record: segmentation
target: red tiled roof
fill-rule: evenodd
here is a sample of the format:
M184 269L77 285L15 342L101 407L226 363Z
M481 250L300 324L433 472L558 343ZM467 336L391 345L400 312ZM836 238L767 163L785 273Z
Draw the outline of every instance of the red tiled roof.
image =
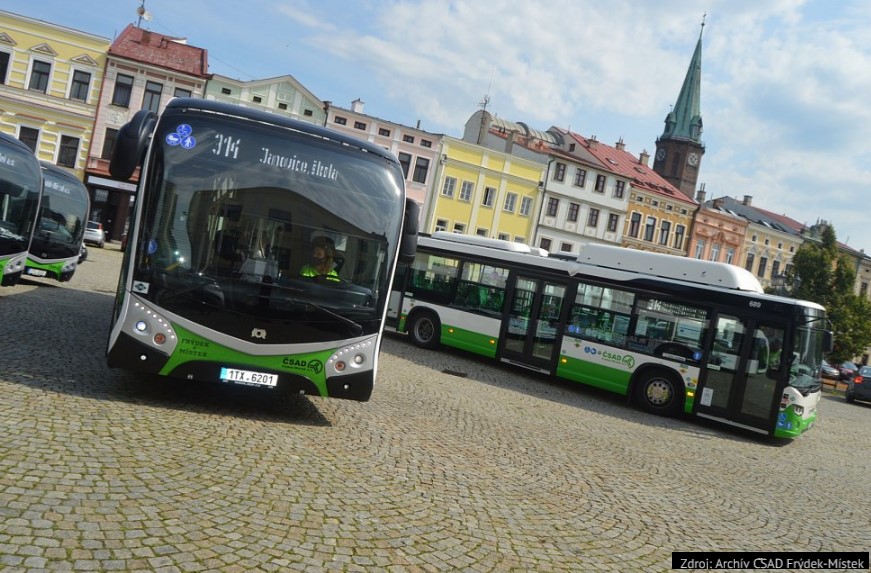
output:
M113 43L109 49L109 54L139 62L146 63L182 73L205 78L208 74L207 50L178 42L180 39L145 30L129 24Z
M574 139L611 171L629 179L633 186L666 197L694 205L698 204L693 198L689 197L671 184L633 155L625 151L598 141L586 138L578 134L568 131L562 131Z

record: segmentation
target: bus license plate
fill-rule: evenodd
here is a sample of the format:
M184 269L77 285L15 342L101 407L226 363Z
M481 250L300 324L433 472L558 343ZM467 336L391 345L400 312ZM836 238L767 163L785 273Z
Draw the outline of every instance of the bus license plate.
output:
M42 277L47 275L47 271L41 269L27 268L26 270L26 274L34 276L37 276Z
M220 380L241 384L274 387L277 385L278 377L276 374L272 374L222 367L220 373Z

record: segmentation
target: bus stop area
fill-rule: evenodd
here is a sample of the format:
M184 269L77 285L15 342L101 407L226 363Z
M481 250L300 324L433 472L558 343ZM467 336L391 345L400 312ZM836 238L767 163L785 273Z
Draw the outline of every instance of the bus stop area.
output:
M32 278L0 291L0 315L4 321L0 376L0 571L384 571L388 572L491 571L666 571L674 551L868 552L871 547L871 455L871 404L847 404L837 386L825 385L816 427L792 442L775 441L699 419L655 417L627 405L623 397L562 382L455 351L419 349L396 333L384 339L373 398L363 403L217 385L190 384L107 368L104 356L121 257L117 244L93 249L68 284Z

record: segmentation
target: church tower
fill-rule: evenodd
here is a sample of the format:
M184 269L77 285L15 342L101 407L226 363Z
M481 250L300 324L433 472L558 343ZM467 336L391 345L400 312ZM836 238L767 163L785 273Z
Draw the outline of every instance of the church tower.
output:
M657 140L653 167L654 171L690 197L694 197L703 154L706 150L701 140L702 128L702 120L700 112L700 88L703 21L698 41L681 89L674 107L666 117L664 131Z

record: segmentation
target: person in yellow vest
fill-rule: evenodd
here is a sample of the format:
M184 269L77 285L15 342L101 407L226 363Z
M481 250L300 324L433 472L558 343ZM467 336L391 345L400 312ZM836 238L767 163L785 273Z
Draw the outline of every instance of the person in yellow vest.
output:
M300 269L300 275L304 277L318 278L322 278L329 281L339 282L340 278L335 268L335 259L336 255L335 248L333 241L327 237L319 236L314 239L312 250L312 261L304 266Z

